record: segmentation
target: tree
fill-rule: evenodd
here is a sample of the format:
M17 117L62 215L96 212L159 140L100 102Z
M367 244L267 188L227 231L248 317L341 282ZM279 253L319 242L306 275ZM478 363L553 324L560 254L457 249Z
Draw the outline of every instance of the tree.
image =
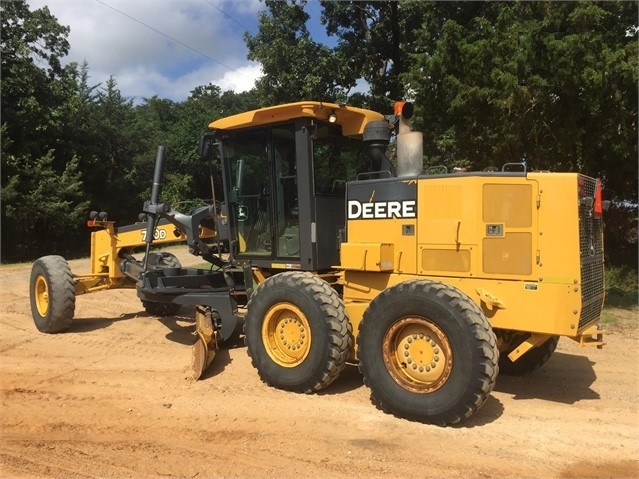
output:
M49 253L67 251L76 244L78 227L71 224L71 220L77 219L87 206L82 200L82 184L76 158L59 156L55 150L60 146L69 113L74 107L73 99L77 69L72 65L62 69L60 59L67 53L69 45L66 39L69 29L60 25L46 7L31 12L24 0L1 3L2 48L1 63L2 155L2 206L1 210L2 230L2 259L27 259L39 254L45 246Z
M12 2L4 2L0 5L2 33L1 39L2 53L0 60L2 76L1 80L2 94L0 98L2 121L6 128L6 135L12 139L12 152L29 153L36 153L44 151L51 146L61 125L61 114L69 95L69 87L73 80L73 70L61 68L60 58L67 54L69 45L66 39L69 29L59 25L46 7L32 12L24 0Z
M85 217L90 203L83 198L83 187L78 168L78 159L74 158L66 164L62 172L57 171L52 167L54 160L53 151L41 157L3 155L3 175L7 175L2 190L3 216L3 255L10 259L18 259L31 258L55 252L62 255L73 253L76 244L67 232L75 230ZM22 173L28 171L28 176Z
M408 46L413 41L412 34L418 23L418 15L412 15L410 9L406 9L396 1L381 2L377 1L321 1L323 12L321 17L322 23L326 25L327 34L334 35L339 39L333 53L337 63L341 65L341 75L347 85L354 85L361 77L369 84L370 91L367 99L361 99L368 107L385 113L392 108L393 101L405 99L406 90L399 76L405 72L405 58Z
M331 49L312 40L306 24L310 17L304 10L307 1L282 1L266 0L267 11L259 13L259 32L255 35L245 34L245 40L249 50L248 59L260 61L264 74L257 82L257 88L260 95L266 103L271 104L313 99L313 100L336 101L345 100L347 91L355 85L355 79L346 74L346 66L337 59Z
M425 152L432 160L447 163L462 161L475 168L525 160L531 168L559 171L577 171L603 178L608 195L621 199L636 197L637 157L637 4L622 2L543 2L475 3L462 7L457 3L438 2L411 6L422 9L424 17L407 69L402 77L415 93L421 123L427 127Z

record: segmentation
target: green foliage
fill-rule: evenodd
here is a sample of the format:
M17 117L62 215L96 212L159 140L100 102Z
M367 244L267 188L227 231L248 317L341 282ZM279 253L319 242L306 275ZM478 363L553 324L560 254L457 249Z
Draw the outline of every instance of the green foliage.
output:
M3 250L10 245L9 256L14 259L51 254L68 254L78 246L78 235L74 233L86 214L89 201L83 201L83 186L78 169L78 158L72 158L59 173L52 168L54 158L51 151L44 156L37 158L26 156L3 155L3 175L7 176L1 192L3 208L3 236L6 231L19 232L20 236L13 236L11 243L3 241Z
M638 252L638 213L637 206L628 204L613 202L608 211L604 212L604 240L606 256L606 263L611 266L618 267L628 265L633 265L637 266L639 262Z
M601 322L606 325L609 326L617 326L619 323L619 319L612 309L608 308L605 307L602 311L601 318Z
M613 307L627 308L636 307L639 303L639 285L636 265L631 266L625 265L620 267L608 266L606 269L605 279L606 287L606 298L605 302L606 306Z
M429 3L411 2L403 5L421 13L423 20L409 55L409 64L402 77L414 92L418 115L416 122L426 129L425 152L431 162L439 162L452 166L461 161L475 169L511 162L526 161L529 168L559 171L578 171L604 179L607 196L620 199L637 198L637 2L498 2L464 3L442 2Z
M255 35L245 34L245 39L249 50L248 59L260 61L265 75L257 81L257 90L266 104L275 104L312 99L316 100L333 101L345 98L345 92L356 83L343 74L344 65L327 46L314 42L306 25L309 16L304 10L305 1L286 1L266 0L267 12L259 12L259 32Z
M79 209L87 206L82 200L82 183L78 168L79 160L72 154L62 157L57 150L64 150L64 137L69 128L69 118L76 106L73 100L76 87L76 66L61 68L60 58L66 55L69 46L66 39L69 29L59 25L46 7L32 12L24 1L2 2L1 72L2 148L2 207L1 211L2 229L2 258L19 259L34 257L45 248L49 251L67 251L75 246L80 225L76 222Z
M361 1L320 1L323 8L322 21L326 26L327 34L338 36L338 41L333 53L339 69L339 78L345 79L344 85L348 87L353 86L358 79L363 78L370 86L370 92L363 106L386 113L392 109L393 102L405 98L406 89L399 75L405 72L407 48L415 39L413 35L419 24L419 15L411 15L408 8L399 2Z
M0 7L2 11L1 19L2 35L0 41L2 52L0 58L2 95L0 95L0 105L5 134L12 142L9 150L3 144L3 151L19 154L42 154L53 147L60 132L65 126L64 120L68 109L67 101L74 88L73 69L63 69L60 65L60 58L66 55L69 47L66 37L69 28L60 26L46 7L31 13L25 1L2 2ZM37 66L36 61L46 67Z

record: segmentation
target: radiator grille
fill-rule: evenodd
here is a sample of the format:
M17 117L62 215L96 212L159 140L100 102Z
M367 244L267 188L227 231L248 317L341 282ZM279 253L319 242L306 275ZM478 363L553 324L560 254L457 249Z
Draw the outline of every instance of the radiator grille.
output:
M594 217L592 205L580 200L584 197L595 198L596 180L579 174L578 178L579 204L579 226L580 248L582 307L579 323L579 330L598 320L600 316L604 297L604 268L603 245L603 219Z

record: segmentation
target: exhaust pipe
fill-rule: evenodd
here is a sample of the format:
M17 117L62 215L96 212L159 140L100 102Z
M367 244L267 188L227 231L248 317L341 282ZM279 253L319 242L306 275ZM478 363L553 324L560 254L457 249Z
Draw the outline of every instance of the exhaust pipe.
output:
M414 111L413 105L408 102L396 102L394 112L399 118L399 125L397 139L397 176L402 177L419 176L423 170L423 132L411 131L411 121Z
M421 174L423 169L423 136L422 132L412 131L398 134L397 139L397 177L417 176Z

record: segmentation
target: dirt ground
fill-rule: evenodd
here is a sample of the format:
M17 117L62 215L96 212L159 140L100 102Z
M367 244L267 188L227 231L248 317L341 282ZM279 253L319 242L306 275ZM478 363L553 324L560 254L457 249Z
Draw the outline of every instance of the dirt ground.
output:
M0 440L0 477L18 478L263 478L366 478L383 477L444 478L639 478L639 342L636 311L619 311L620 320L610 328L605 349L582 348L564 337L550 361L530 378L499 377L496 389L481 410L460 426L442 428L398 419L374 408L356 367L350 366L335 383L318 395L301 395L277 390L264 385L251 365L243 345L231 345L220 352L202 381L186 380L193 339L193 310L185 308L177 319L159 319L146 314L133 290L114 290L77 297L76 318L69 332L55 335L40 334L31 320L28 291L31 264L0 266ZM74 273L88 273L88 260L70 261ZM180 248L178 255L184 264L197 262Z

